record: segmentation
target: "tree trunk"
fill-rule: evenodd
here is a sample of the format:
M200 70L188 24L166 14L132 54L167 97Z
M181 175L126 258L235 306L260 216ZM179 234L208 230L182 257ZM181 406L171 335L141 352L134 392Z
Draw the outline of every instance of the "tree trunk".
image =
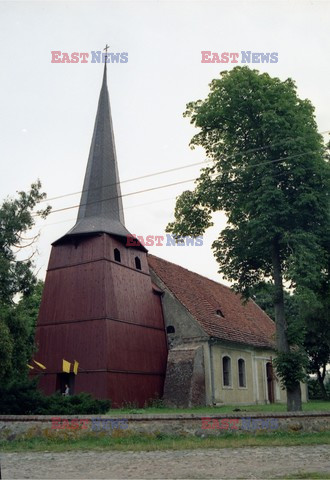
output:
M273 277L274 281L274 301L275 313L276 335L277 348L279 352L288 353L289 351L289 346L287 336L287 325L285 317L284 300L283 284L280 258L278 242L274 240L272 248Z
M281 267L280 251L277 239L274 239L272 247L273 281L274 279L274 302L275 312L276 338L277 348L279 352L285 353L289 353L290 349L287 336L287 325L285 315L284 300L283 283ZM301 392L300 383L298 382L290 388L287 388L287 411L295 411L302 410L301 397Z
M293 388L287 389L287 411L300 411L302 410L301 391L300 383L298 381Z

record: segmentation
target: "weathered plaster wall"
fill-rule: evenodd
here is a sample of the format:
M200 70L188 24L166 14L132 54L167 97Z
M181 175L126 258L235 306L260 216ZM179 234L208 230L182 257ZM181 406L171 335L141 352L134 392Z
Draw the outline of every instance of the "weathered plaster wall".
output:
M252 369L252 365L253 351L250 349L226 346L219 344L211 344L214 376L214 400L216 404L231 403L255 403L254 392L254 373ZM231 386L224 386L223 377L222 360L224 356L228 356L231 360ZM246 387L239 387L238 378L238 359L243 358L245 361L246 379Z
M170 326L175 328L175 333L167 333L169 349L166 375L164 387L164 393L163 398L166 404L187 407L198 405L210 404L211 387L209 366L208 349L208 336L189 312L176 298L167 288L151 269L152 281L164 292L162 296L162 302L164 318L166 328Z
M269 403L267 386L266 363L275 358L275 352L268 350L254 349L250 347L226 346L220 343L211 345L212 352L211 356L213 361L214 381L214 397L216 405L224 403L230 404ZM230 387L224 386L223 381L222 360L223 356L229 356L231 359L231 367L232 379ZM274 380L274 396L275 402L286 403L286 392L281 387L279 381ZM239 387L238 368L238 360L241 358L245 360L246 374L246 387ZM302 402L307 401L307 390L305 384L301 384L302 396Z
M167 288L161 280L155 274L151 269L150 271L152 280L164 293L162 296L162 301L164 318L166 327L171 326L175 328L175 334L168 334L168 340L171 347L173 347L187 341L194 341L202 339L208 339L208 336L190 313L176 298Z

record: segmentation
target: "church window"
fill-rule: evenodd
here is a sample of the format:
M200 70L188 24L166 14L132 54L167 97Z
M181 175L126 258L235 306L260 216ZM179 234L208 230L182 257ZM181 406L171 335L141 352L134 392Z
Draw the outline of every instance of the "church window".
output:
M222 312L220 309L217 309L216 312L217 315L221 317L225 317L224 316Z
M171 325L167 326L166 330L168 334L174 334L175 332L175 327Z
M224 356L222 360L223 372L223 385L226 386L231 386L231 361L230 357L226 356Z
M135 257L135 263L136 269L140 270L142 269L141 266L141 259L140 261L139 257Z
M246 375L245 366L245 362L243 359L239 359L238 362L238 371L239 383L239 387L246 387Z
M115 261L120 262L121 262L121 257L120 252L117 248L115 249L114 250L114 257Z

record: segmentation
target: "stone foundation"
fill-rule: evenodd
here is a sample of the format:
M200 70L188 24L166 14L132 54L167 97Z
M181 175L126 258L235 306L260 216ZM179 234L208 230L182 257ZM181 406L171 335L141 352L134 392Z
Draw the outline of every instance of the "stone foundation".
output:
M249 414L237 413L222 415L168 414L147 415L99 416L62 416L69 421L65 422L65 428L57 429L52 428L56 424L51 419L61 417L42 416L0 416L0 439L12 440L36 437L74 437L88 435L120 435L128 433L147 434L156 434L185 435L190 434L198 436L221 435L230 432L237 434L248 431L255 433L262 431L311 432L330 431L330 412L298 412L296 413L253 413ZM106 428L93 429L93 425L100 424L107 419ZM249 429L245 428L247 424L251 420L254 427ZM118 419L125 419L121 425ZM78 418L85 421L79 423ZM108 421L113 418L113 422Z
M184 407L189 407L201 405L205 405L205 374L204 365L203 346L189 344L175 347L169 351L168 358L166 375L163 398L164 402L167 406Z

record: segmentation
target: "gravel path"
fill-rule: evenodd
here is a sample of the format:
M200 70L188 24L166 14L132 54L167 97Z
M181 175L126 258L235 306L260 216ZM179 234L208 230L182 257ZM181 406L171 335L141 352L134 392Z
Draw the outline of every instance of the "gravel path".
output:
M269 479L279 477L298 472L328 472L330 477L330 450L329 445L319 445L315 446L279 447L252 447L232 449L222 449L143 452L122 452L110 451L106 452L88 451L83 451L59 453L43 452L23 453L9 453L1 454L2 480L13 479L162 479Z

